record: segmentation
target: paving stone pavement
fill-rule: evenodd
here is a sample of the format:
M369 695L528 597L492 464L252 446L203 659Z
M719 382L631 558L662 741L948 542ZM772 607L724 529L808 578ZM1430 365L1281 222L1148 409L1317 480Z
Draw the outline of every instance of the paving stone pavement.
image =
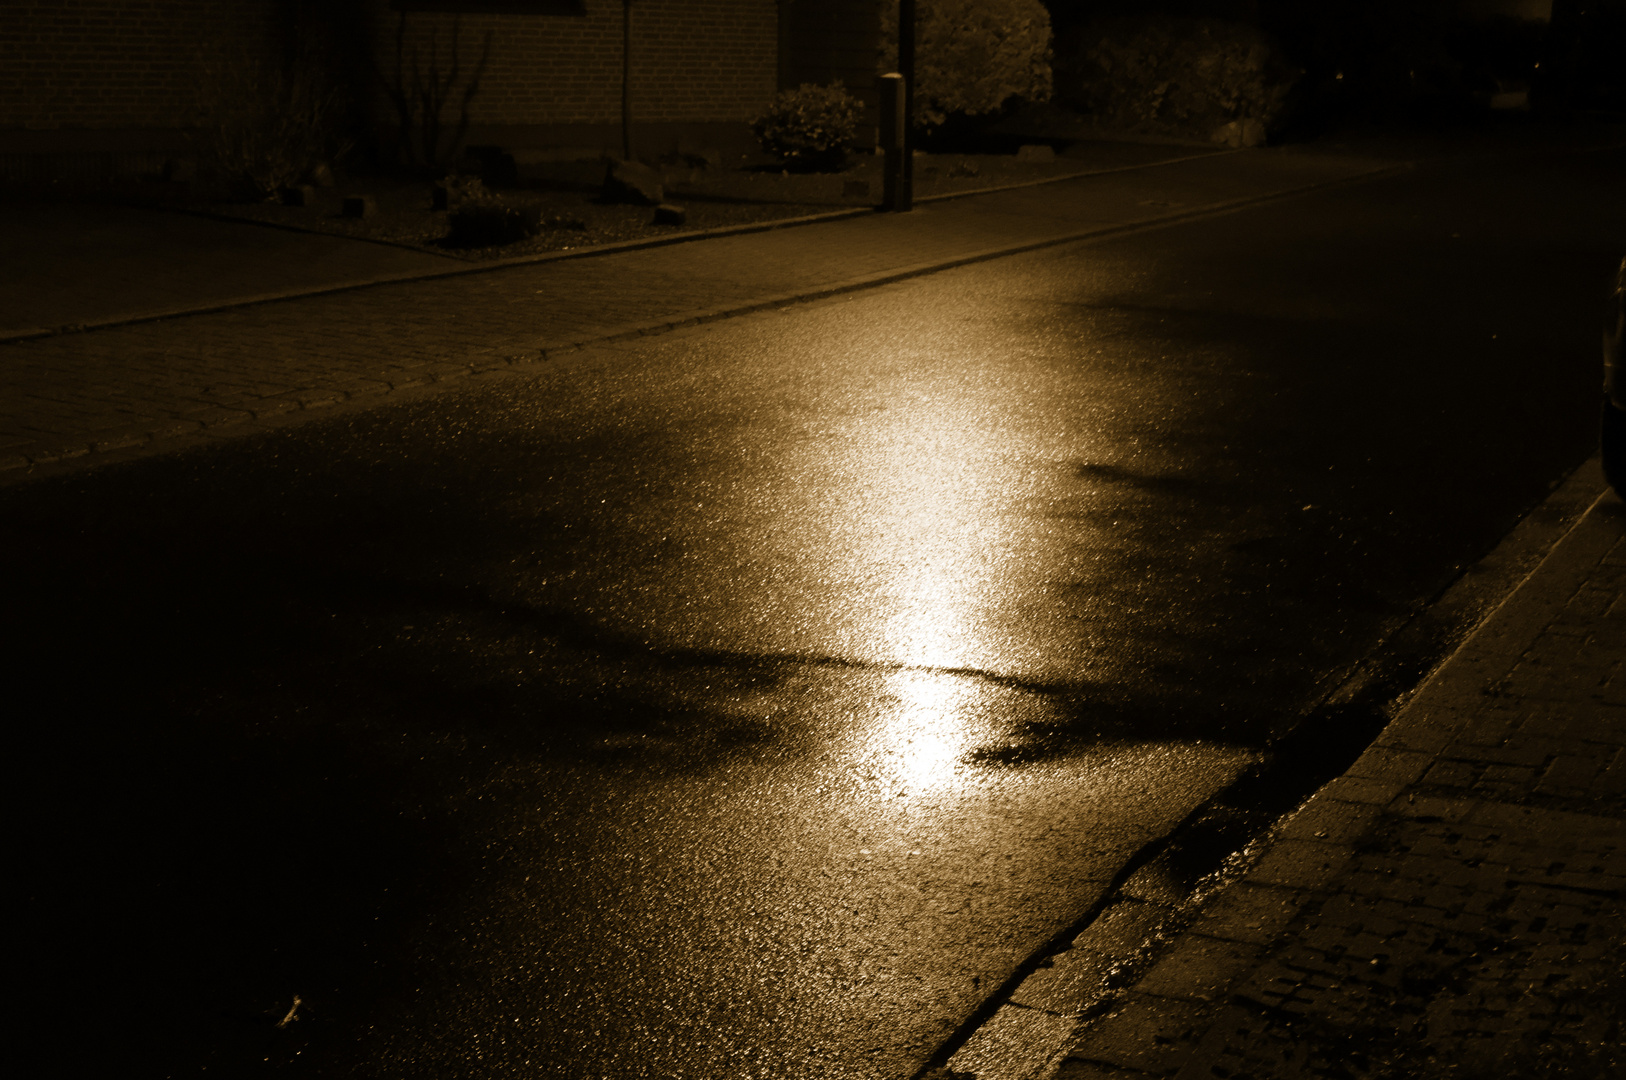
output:
M593 257L516 266L485 273L397 283L189 316L0 344L0 480L22 478L54 463L80 464L177 447L201 436L234 434L279 425L342 402L380 402L402 389L442 383L536 361L590 342L649 332L859 287L1011 251L1191 216L1384 171L1393 163L1343 154L1286 149L1210 155L1154 166L933 203L907 215L876 215Z
M108 203L23 200L12 196L0 201L0 339L18 336L33 328L111 321L154 312L224 303L243 297L315 288L346 281L457 268L461 261L448 256L329 235L246 224L165 209Z
M1186 909L1152 895L1117 905L1021 987L939 1076L1073 1080L1282 1080L1396 1078L1615 1078L1626 1076L1626 562L1626 506L1605 491L1519 588L1409 700L1370 749L1252 850L1234 881ZM1569 481L1603 492L1595 460Z

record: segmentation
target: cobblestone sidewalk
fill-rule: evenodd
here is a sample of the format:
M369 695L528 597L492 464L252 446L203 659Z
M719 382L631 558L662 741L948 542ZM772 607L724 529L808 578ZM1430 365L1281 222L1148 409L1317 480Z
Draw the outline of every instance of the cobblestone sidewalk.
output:
M1387 162L1347 155L1272 150L1204 157L931 204L907 215L871 215L781 231L719 237L693 243L366 288L0 345L0 481L90 462L178 448L190 441L281 425L340 403L374 404L403 389L447 382L540 360L586 343L636 335L893 280L982 258L1236 207L1392 168Z
M1115 990L1094 949L1114 928L1095 927L1054 966L1085 986L1068 1000L1088 1003L1075 1012L1020 990L1001 1014L1026 1010L1029 1031L1071 1030L1060 1054L1026 1055L1024 1066L979 1068L972 1041L942 1075L1055 1077L1064 1080L1231 1080L1411 1078L1604 1078L1626 1074L1626 671L1626 507L1611 493L1602 495L1519 589L1417 693L1348 773L1325 787L1271 836L1243 877L1203 903L1185 931L1171 938L1156 914L1127 929L1159 954L1152 968L1128 990ZM1133 910L1120 904L1117 920L1133 922ZM984 1061L1003 1060L984 1046Z

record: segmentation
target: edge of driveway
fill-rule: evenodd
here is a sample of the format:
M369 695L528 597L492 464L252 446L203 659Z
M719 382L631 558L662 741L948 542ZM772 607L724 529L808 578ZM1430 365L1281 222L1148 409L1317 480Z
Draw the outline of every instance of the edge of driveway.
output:
M988 248L789 291L643 321L597 327L576 337L540 341L522 350L427 365L410 390L432 389L472 376L496 373L536 362L554 360L580 350L875 288L964 266L1063 245L1111 238L1218 216L1320 190L1372 181L1410 171L1413 162L1385 163L1366 170L1257 195L1248 196L1114 224L1066 231L1042 238ZM300 409L257 419L230 418L211 425L195 421L154 430L149 424L100 432L91 443L66 443L43 457L0 456L0 486L58 475L70 471L186 449L190 446L295 426L321 416L374 407L399 398L396 392L325 398ZM484 272L502 267L480 267L452 273ZM382 280L352 287L388 283ZM436 272L427 277L453 276Z
M779 219L673 233L568 250L554 251L426 270L415 270L237 297L211 303L118 315L55 327L29 327L0 331L0 345L62 335L220 312L249 306L314 297L389 285L494 272L542 263L576 260L862 217L880 212L878 207L867 205ZM1082 170L1051 177L915 198L920 205L1050 184L1086 177L1150 169L1202 158L1227 156L1240 150L1216 150L1192 153L1148 163ZM189 214L256 227L267 227L330 237L334 234L281 224L247 220L224 215L185 210ZM341 237L415 251L420 248L362 237Z

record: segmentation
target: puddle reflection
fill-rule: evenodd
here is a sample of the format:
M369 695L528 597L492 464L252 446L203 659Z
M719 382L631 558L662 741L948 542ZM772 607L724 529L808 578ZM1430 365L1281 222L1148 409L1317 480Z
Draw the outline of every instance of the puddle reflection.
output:
M890 707L879 713L866 737L859 771L872 791L881 797L906 797L945 792L969 782L968 751L987 734L986 690L972 678L906 669L886 676L883 700L890 700Z

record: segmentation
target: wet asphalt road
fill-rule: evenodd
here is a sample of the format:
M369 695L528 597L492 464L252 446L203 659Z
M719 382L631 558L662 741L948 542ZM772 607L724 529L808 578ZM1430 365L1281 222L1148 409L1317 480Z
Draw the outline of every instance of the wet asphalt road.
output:
M476 387L201 451L0 491L0 529L13 582L7 631L24 892L23 1018L68 1076L118 1061L121 1074L454 1077L907 1077L1037 945L1084 913L1128 857L1248 766L1389 632L1484 552L1590 450L1597 397L1595 301L1626 239L1620 152L1542 161L1455 163L1134 236L996 261L840 299L613 347Z

